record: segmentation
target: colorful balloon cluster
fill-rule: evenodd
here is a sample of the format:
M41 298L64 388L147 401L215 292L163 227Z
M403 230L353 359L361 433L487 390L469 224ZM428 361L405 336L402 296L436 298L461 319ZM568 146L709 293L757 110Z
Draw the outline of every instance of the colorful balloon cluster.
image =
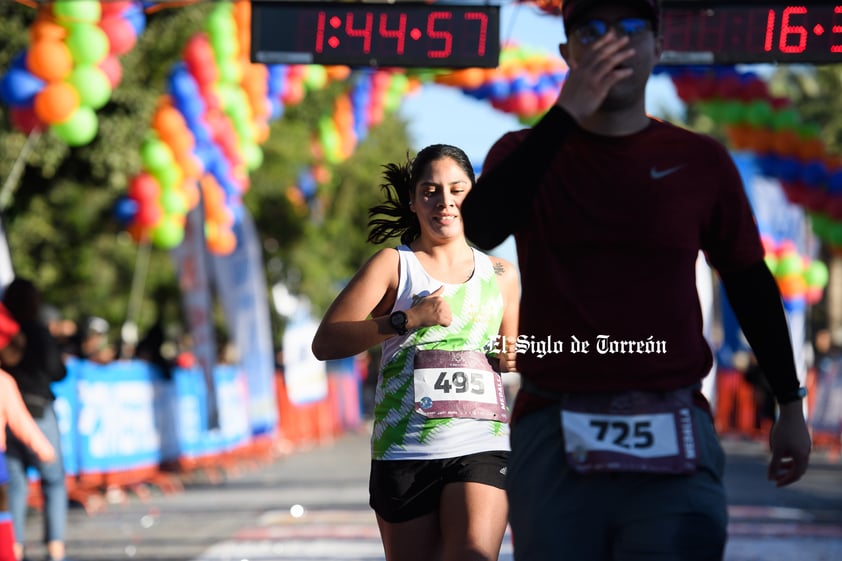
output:
M777 282L782 296L785 309L792 311L799 311L820 301L828 281L829 275L827 267L822 261L812 260L800 254L794 242L790 240L775 240L768 236L762 236L765 253L765 259Z
M141 146L142 171L133 179L126 197L118 203L116 213L136 239L148 238L158 247L166 249L179 245L183 239L186 214L201 200L205 219L205 239L210 252L224 256L235 249L237 241L233 230L242 210L242 198L249 188L249 172L262 165L263 155L260 145L268 138L270 121L283 115L285 106L301 102L308 90L324 88L329 81L346 79L351 70L342 67L262 65L249 62L251 3L245 0L215 4L202 31L189 39L183 48L182 59L170 72L167 95L162 98L152 120L152 126Z
M536 50L522 47L510 43L502 46L499 66L492 69L468 68L435 76L435 82L446 85L459 88L466 94L479 100L488 100L492 106L499 110L516 115L522 121L529 122L533 121L546 111L556 100L567 73L567 66L560 57L550 57Z
M36 20L30 28L30 47L18 56L0 82L0 98L10 109L11 123L19 130L28 133L36 129L48 128L69 146L80 146L90 143L98 132L98 119L95 112L109 101L113 89L122 80L122 69L118 57L131 49L147 23L141 1L55 0L40 7Z
M339 79L344 79L348 88L335 99L333 114L320 118L312 145L315 162L311 167L300 172L296 185L290 186L287 192L288 199L303 213L312 208L316 201L318 186L330 182L332 175L330 167L343 162L353 154L358 144L366 138L371 128L380 124L386 114L396 112L405 96L414 92L421 85L418 76L411 76L398 69L362 69L354 71L346 67L335 67L333 71ZM345 78L339 76L339 68L344 68Z
M754 152L760 171L766 176L779 180L789 200L805 209L811 217L812 227L817 237L836 248L842 248L842 159L829 153L819 135L819 127L803 121L788 99L771 96L765 80L750 72L741 72L731 67L678 67L660 69L670 75L680 98L688 104L692 104L725 130L733 149Z

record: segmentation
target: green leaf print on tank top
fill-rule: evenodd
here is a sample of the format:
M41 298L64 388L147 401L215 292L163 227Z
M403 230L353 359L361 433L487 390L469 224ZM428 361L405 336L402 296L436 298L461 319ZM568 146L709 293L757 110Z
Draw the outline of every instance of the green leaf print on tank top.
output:
M475 423L480 421L461 419L429 419L415 412L414 405L413 365L416 350L438 349L443 350L482 350L497 336L503 311L503 303L496 278L490 266L479 268L472 279L462 285L446 285L444 297L451 309L453 319L451 325L422 328L410 334L403 346L382 369L376 391L374 414L375 419L372 440L372 458L383 459L392 451L430 445L447 436L447 431L459 422ZM485 434L498 436L505 433L505 424L495 421L482 421Z

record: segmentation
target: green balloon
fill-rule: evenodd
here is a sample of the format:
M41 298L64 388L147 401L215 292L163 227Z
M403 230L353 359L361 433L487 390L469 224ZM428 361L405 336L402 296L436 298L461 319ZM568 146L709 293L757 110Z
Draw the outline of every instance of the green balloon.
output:
M95 65L99 63L108 55L110 48L110 44L107 36L103 30L96 24L84 23L75 23L68 26L68 32L65 42L71 54L73 60L76 65Z
M81 105L90 107L94 109L98 109L104 106L111 97L112 89L108 76L99 67L91 65L82 65L74 68L66 81L75 88L79 96Z
M170 215L165 215L154 227L151 232L151 240L155 246L164 249L171 249L180 245L184 237L184 229L180 222L174 217Z
M815 261L810 263L810 264L805 272L805 280L807 283L808 287L817 287L822 288L826 286L829 279L829 274L827 266L822 261Z
M52 6L52 12L59 24L63 25L77 22L90 23L97 23L101 18L101 5L99 0L56 0Z
M159 201L162 208L166 214L184 215L187 211L187 201L183 194L177 190L173 189L162 191Z
M748 123L757 127L765 125L772 120L773 110L767 101L761 100L755 100L748 104L745 111L745 116Z
M183 175L180 169L174 161L172 164L163 166L151 171L153 176L157 179L162 190L172 190L176 188L179 182L183 179Z
M797 111L787 108L775 112L772 116L772 122L775 130L784 130L796 128L800 123L800 117Z
M262 150L259 145L251 143L253 144L247 144L244 148L244 155L248 169L252 171L257 169L262 165L264 156Z
M141 146L141 160L145 168L154 173L160 170L173 165L174 159L171 149L162 141L153 137L145 139Z
M781 256L779 259L775 271L775 276L782 277L789 275L799 275L803 273L803 262L801 256L796 253L791 253Z
M723 101L721 108L721 119L723 124L738 124L747 120L747 108L745 104L739 101Z
M763 257L770 271L775 272L777 268L778 262L777 258L771 254L767 254Z
M51 125L50 130L63 141L67 144L74 147L82 146L91 142L95 137L98 131L98 120L95 112L92 108L80 105L68 119L62 122Z
M323 89L326 85L328 81L328 76L327 71L323 65L308 65L305 70L304 81L305 88L309 91L314 91Z

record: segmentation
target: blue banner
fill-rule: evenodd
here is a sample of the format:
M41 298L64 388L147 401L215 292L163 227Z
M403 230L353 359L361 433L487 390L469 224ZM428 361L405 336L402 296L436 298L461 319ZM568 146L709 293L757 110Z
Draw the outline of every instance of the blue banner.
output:
M78 469L80 473L96 473L127 470L158 465L161 459L161 435L156 424L156 409L163 406L156 399L156 388L165 383L159 372L149 364L138 361L119 361L104 366L87 361L80 361L76 367L78 404L77 431L77 445Z

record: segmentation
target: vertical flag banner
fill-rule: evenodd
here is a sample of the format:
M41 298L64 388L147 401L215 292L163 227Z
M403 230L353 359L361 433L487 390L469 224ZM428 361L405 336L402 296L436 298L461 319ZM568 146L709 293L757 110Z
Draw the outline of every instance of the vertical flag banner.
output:
M8 286L14 278L14 273L4 226L2 221L2 217L0 215L0 296L2 296L6 286Z
M216 346L213 322L211 289L208 272L206 247L203 232L203 206L199 204L187 214L184 229L185 233L183 242L169 252L176 266L183 307L193 342L193 351L202 372L207 390L208 410L208 429L219 428L218 406L213 373L216 361Z
M229 331L239 354L239 363L245 372L248 383L249 413L253 435L273 432L277 423L277 410L274 375L275 371L273 345L269 312L269 295L266 284L259 238L252 218L243 206L241 219L234 226L237 243L236 248L228 255L210 255L218 298L224 310Z

